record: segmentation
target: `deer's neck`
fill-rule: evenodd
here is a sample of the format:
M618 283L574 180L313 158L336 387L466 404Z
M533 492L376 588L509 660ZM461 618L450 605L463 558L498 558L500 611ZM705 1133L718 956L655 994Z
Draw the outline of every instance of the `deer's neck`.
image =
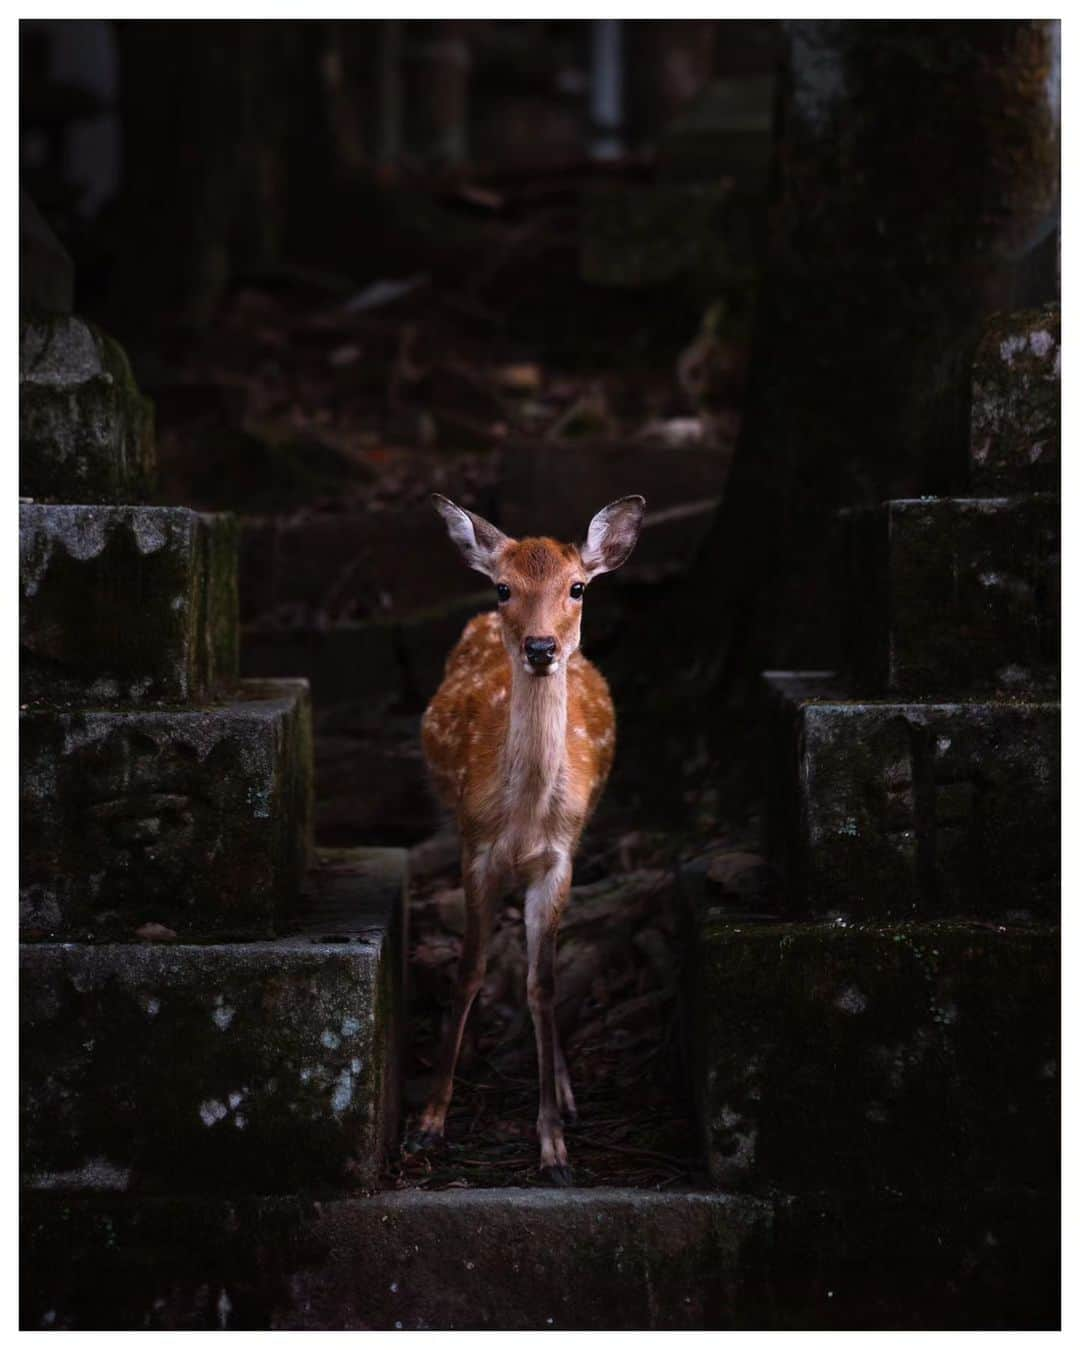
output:
M512 680L509 726L505 752L506 779L512 802L538 815L562 790L566 756L567 694L566 664L553 675L545 677L530 676L523 670L515 669Z

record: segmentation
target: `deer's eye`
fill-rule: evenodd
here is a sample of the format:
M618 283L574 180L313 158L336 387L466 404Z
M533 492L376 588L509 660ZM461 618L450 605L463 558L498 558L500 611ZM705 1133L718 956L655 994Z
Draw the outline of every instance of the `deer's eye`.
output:
M585 587L583 583L579 582L574 582L570 588L570 595L572 599L579 600L582 598Z
M497 596L500 603L507 601L510 597L510 587L504 583L499 583L496 587Z

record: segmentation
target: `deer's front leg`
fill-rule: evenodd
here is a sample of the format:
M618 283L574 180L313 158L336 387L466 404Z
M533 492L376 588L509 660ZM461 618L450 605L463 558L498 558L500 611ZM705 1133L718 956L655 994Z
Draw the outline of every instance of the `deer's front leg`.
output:
M497 889L495 876L484 855L463 857L463 880L465 895L465 930L455 992L450 1015L445 1031L431 1092L417 1132L410 1139L407 1146L413 1150L430 1146L443 1138L446 1115L452 1098L454 1073L469 1012L484 980Z
M570 864L568 858L559 854L531 884L526 891L525 914L528 966L528 1000L535 1030L539 1071L539 1109L537 1128L540 1146L541 1173L552 1185L571 1186L573 1180L564 1143L558 1084L561 1057L554 1020L555 960L558 925L570 888Z

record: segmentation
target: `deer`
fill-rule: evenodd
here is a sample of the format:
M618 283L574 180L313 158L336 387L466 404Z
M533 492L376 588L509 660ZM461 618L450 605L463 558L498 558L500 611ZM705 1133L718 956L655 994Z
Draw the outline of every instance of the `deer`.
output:
M457 818L466 921L454 995L426 1107L405 1146L412 1151L438 1146L443 1140L457 1062L468 1015L483 984L496 906L509 893L523 890L527 964L527 999L535 1034L539 1082L538 1134L541 1179L556 1187L574 1184L562 1126L577 1122L576 1104L554 1016L557 934L571 888L573 861L583 831L597 805L611 770L615 748L615 710L606 680L580 650L583 597L592 580L623 565L637 543L646 504L640 494L618 498L593 516L583 545L564 544L548 537L513 539L478 515L435 493L431 498L466 563L494 583L496 607L469 620L447 658L442 681L421 719L423 755L436 793Z

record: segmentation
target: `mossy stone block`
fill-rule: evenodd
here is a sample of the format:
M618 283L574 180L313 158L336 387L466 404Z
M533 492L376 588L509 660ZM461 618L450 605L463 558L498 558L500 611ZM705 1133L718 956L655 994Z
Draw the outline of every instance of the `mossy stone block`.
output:
M397 1122L395 1055L401 1014L401 972L406 868L404 851L380 851L324 859L332 911L323 916L317 905L300 934L270 942L201 945L33 944L21 950L22 1171L26 1185L53 1189L241 1195L320 1185L372 1184L379 1174Z
M132 503L144 500L152 489L155 470L152 404L138 392L126 355L118 344L81 318L25 316L20 320L20 462L19 495L37 500L100 503Z
M1058 491L1060 484L1060 307L1050 306L1041 309L998 315L991 320L977 350L973 366L970 447L971 482L974 492L994 495L1030 491Z
M307 681L244 682L230 702L194 708L130 710L33 710L22 713L20 744L21 929L26 938L129 939L144 924L157 923L183 936L268 935L296 903L309 859L312 791L310 706Z
M991 1188L1026 1188L1052 1195L1057 1191L1059 1108L1059 942L1056 930L941 921L927 924L742 924L704 916L698 938L692 999L696 1095L712 1180L729 1189L779 1188L796 1192L935 1197L950 1189L975 1194Z
M237 529L231 516L199 514L185 508L84 506L23 504L20 508L20 697L22 702L118 704L199 700L236 679L238 646Z
M774 673L767 677L773 697L769 800L769 848L786 876L786 894L792 913L911 919L971 915L987 919L1041 916L1056 920L1060 903L1060 706L1057 702L1012 700L937 702L851 700L809 685L797 675Z
M1060 639L1060 502L1056 496L1044 494L1005 498L934 498L896 500L848 519L850 581L853 594L852 671L855 687L871 692L958 695L973 692L1057 691L1059 683Z

